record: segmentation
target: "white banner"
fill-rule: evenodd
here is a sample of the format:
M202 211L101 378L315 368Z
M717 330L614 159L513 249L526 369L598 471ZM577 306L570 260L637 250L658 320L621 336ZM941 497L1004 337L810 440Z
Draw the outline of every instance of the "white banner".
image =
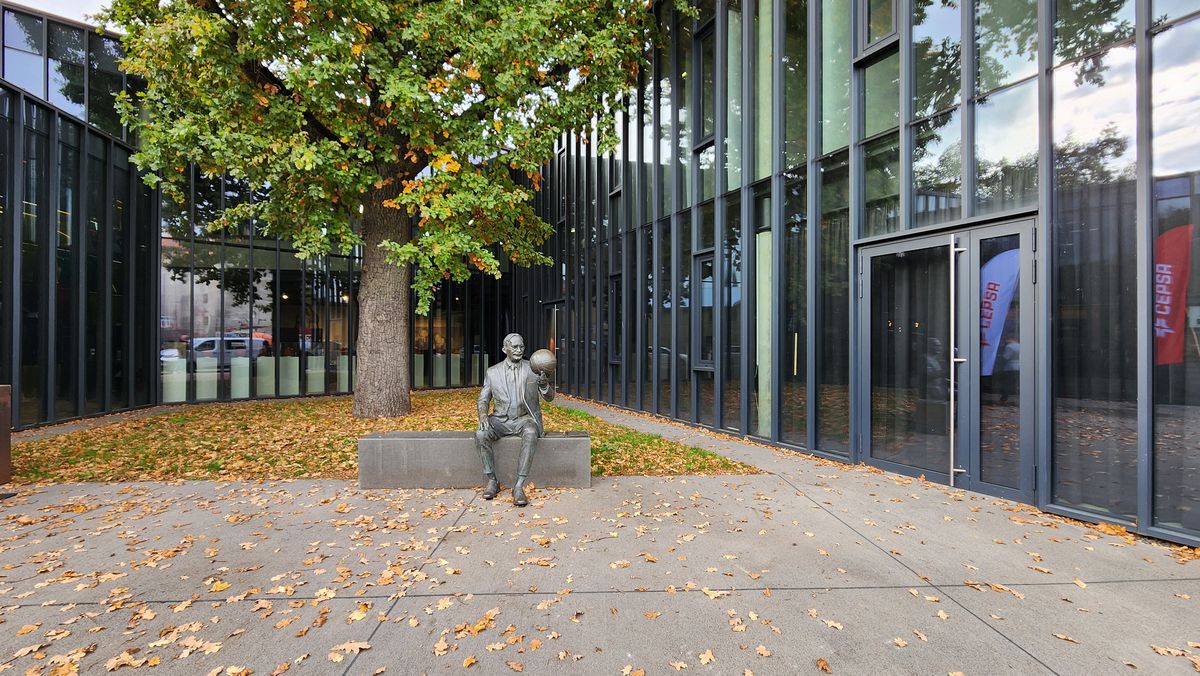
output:
M995 256L984 264L980 272L980 342L981 376L992 375L1008 312L1014 295L1019 287L1020 249L1011 249Z

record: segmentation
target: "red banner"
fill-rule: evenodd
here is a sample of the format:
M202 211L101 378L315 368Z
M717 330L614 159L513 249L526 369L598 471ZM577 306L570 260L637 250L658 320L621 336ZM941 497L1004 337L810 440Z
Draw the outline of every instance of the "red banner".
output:
M1187 319L1187 293L1190 270L1190 255L1193 225L1186 225L1173 228L1156 237L1154 260L1153 324L1155 339L1155 365L1181 364L1184 360L1185 334Z

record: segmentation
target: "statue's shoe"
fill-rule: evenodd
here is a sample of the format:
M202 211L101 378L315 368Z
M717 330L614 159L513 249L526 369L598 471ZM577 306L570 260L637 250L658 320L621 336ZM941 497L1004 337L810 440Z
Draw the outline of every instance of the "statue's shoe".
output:
M524 481L519 479L513 487L512 491L514 504L519 507L525 507L528 503L528 498L524 490Z
M495 477L489 477L487 484L483 491L482 496L485 500L491 500L495 498L499 491L499 486Z

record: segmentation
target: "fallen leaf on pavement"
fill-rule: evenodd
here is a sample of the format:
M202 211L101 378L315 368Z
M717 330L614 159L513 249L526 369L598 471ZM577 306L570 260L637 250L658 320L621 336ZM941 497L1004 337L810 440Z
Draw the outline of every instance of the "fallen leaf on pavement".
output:
M1052 634L1057 638L1061 640L1077 644L1079 644L1079 641L1067 635L1059 633Z
M699 657L701 664L709 664L715 661L715 658L710 648L704 652L700 654Z
M819 657L816 662L817 667L823 672L828 673L833 673L831 668L829 664L825 658Z

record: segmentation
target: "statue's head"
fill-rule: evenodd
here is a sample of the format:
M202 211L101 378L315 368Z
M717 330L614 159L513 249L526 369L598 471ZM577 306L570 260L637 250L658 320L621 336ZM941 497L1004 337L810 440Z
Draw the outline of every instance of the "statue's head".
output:
M521 360L524 354L525 347L523 339L521 335L516 333L510 333L503 339L503 352L510 361L517 362Z

